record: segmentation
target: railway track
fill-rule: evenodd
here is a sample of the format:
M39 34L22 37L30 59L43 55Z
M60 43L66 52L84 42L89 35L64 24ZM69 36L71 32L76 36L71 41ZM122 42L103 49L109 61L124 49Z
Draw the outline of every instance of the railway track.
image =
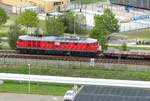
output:
M0 50L0 58L16 58L29 59L33 59L48 60L56 60L71 61L75 61L86 62L90 62L91 58L83 57L66 56L46 55L38 55L22 54L17 54L15 50ZM143 60L129 59L109 58L103 57L99 57L94 59L95 63L101 63L116 64L120 64L135 65L141 65L150 66L150 61L148 60Z

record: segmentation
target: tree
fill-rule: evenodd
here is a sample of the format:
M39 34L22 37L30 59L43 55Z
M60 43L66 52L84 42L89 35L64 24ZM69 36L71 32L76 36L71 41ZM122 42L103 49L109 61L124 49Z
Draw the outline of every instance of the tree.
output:
M85 29L86 25L85 27L86 21L86 19L84 15L82 14L76 14L72 12L65 12L61 17L60 15L60 20L61 18L63 22L65 27L65 32L68 33L72 33L73 35L75 29L75 34L79 34L86 33L86 27Z
M108 35L110 35L110 34L115 32L119 32L119 28L118 21L115 17L115 16L111 10L109 9L105 9L103 15L99 16L100 15L96 15L94 19L95 19L95 27L93 27L91 35L91 37L95 38L99 40L101 47L102 45L102 50L105 50L107 48L106 44Z
M39 21L37 17L37 13L33 12L35 11L28 10L20 14L19 18L18 16L18 21L21 25L26 26L28 32L28 28L31 27L37 27Z
M86 28L86 19L84 15L82 14L77 14L75 17L75 26L76 34L86 34L87 33Z
M73 33L74 31L74 13L72 12L65 12L64 14L60 16L60 18L63 22L65 27L65 32L68 33Z
M4 9L0 8L0 25L5 24L8 18L9 18L7 14Z
M128 47L126 43L123 43L121 47L121 50L124 51L128 51Z
M64 24L60 18L58 17L49 17L48 20L47 20L45 25L46 29L46 33L49 35L60 35L64 33Z
M16 21L15 24L11 26L10 25L10 29L8 33L8 39L9 47L10 45L11 49L15 49L16 48L16 44L17 40L20 35L24 34L24 32L20 30L20 27L18 23Z

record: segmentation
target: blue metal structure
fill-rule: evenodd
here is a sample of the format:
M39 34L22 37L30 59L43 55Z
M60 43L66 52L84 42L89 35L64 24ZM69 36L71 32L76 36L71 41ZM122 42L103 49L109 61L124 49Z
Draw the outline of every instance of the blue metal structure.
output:
M150 0L110 0L110 3L120 5L127 6L127 9L129 7L133 7L142 9L146 9L150 10Z

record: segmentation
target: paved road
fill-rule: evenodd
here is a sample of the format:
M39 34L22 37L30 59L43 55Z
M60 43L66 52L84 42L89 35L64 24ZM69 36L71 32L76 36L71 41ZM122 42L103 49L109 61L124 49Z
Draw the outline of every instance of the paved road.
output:
M58 97L45 95L36 95L22 94L18 94L4 93L0 93L0 101L63 101L63 97L59 96Z

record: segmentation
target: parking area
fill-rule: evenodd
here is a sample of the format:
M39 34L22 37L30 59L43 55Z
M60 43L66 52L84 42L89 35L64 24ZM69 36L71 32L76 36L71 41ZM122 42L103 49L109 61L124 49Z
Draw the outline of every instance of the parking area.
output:
M61 96L55 96L43 95L39 95L25 94L18 94L4 93L0 93L0 101L63 101L63 97Z

